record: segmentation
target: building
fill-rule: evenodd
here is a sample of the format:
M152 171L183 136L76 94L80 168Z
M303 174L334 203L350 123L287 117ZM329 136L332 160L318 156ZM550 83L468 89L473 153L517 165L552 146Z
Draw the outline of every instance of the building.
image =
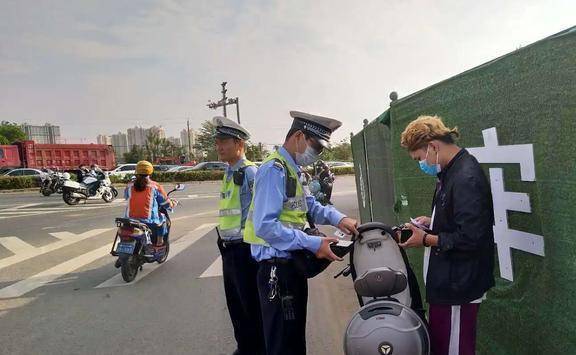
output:
M179 147L182 146L181 138L175 137L168 137L167 140L174 145Z
M149 133L155 134L161 139L166 139L166 134L164 128L161 126L153 126L148 129L146 129L146 135L151 134Z
M133 128L129 128L127 131L127 144L130 150L133 146L144 147L146 144L147 138L147 129L140 127L135 127Z
M26 135L28 140L32 140L39 144L60 144L61 142L60 127L47 123L42 126L31 125L27 124L23 124L21 127Z
M112 144L112 140L110 136L104 135L98 135L97 138L97 144L113 145Z
M188 131L187 129L183 129L180 134L180 138L182 145L185 148L185 152L188 154L192 153L193 157L198 155L198 153L195 148L194 148L197 143L197 132L191 129L189 134L188 136ZM189 148L189 147L191 148L191 153Z
M128 138L126 134L120 132L109 137L114 150L116 159L119 163L124 161L124 154L129 152L130 148L128 142Z

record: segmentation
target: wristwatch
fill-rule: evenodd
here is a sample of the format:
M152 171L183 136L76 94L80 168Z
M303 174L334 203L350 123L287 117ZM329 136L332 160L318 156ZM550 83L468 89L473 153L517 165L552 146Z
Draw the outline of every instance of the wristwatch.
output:
M422 243L424 247L428 247L428 245L426 243L426 239L428 235L428 233L425 233L423 237Z

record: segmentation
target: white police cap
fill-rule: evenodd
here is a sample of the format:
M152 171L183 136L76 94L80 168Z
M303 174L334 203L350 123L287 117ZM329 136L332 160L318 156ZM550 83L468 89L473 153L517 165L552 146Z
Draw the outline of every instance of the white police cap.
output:
M212 122L215 127L215 138L235 138L243 140L247 140L250 138L250 134L247 130L237 123L225 117L217 116L213 118Z

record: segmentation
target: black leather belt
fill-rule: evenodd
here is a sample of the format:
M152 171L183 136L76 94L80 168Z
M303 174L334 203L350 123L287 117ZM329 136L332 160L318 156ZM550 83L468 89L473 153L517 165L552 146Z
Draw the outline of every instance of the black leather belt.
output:
M292 263L292 259L285 258L281 258L273 257L273 258L262 260L261 259L260 263L266 263L276 265L286 265Z
M224 248L228 248L229 247L244 244L243 239L225 240L221 239L221 243Z

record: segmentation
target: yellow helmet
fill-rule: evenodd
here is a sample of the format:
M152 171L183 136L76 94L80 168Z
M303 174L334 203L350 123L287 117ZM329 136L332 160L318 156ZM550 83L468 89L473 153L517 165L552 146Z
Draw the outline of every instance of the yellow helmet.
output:
M136 168L136 174L139 175L150 175L152 174L154 169L152 164L146 160L142 160L137 163Z

